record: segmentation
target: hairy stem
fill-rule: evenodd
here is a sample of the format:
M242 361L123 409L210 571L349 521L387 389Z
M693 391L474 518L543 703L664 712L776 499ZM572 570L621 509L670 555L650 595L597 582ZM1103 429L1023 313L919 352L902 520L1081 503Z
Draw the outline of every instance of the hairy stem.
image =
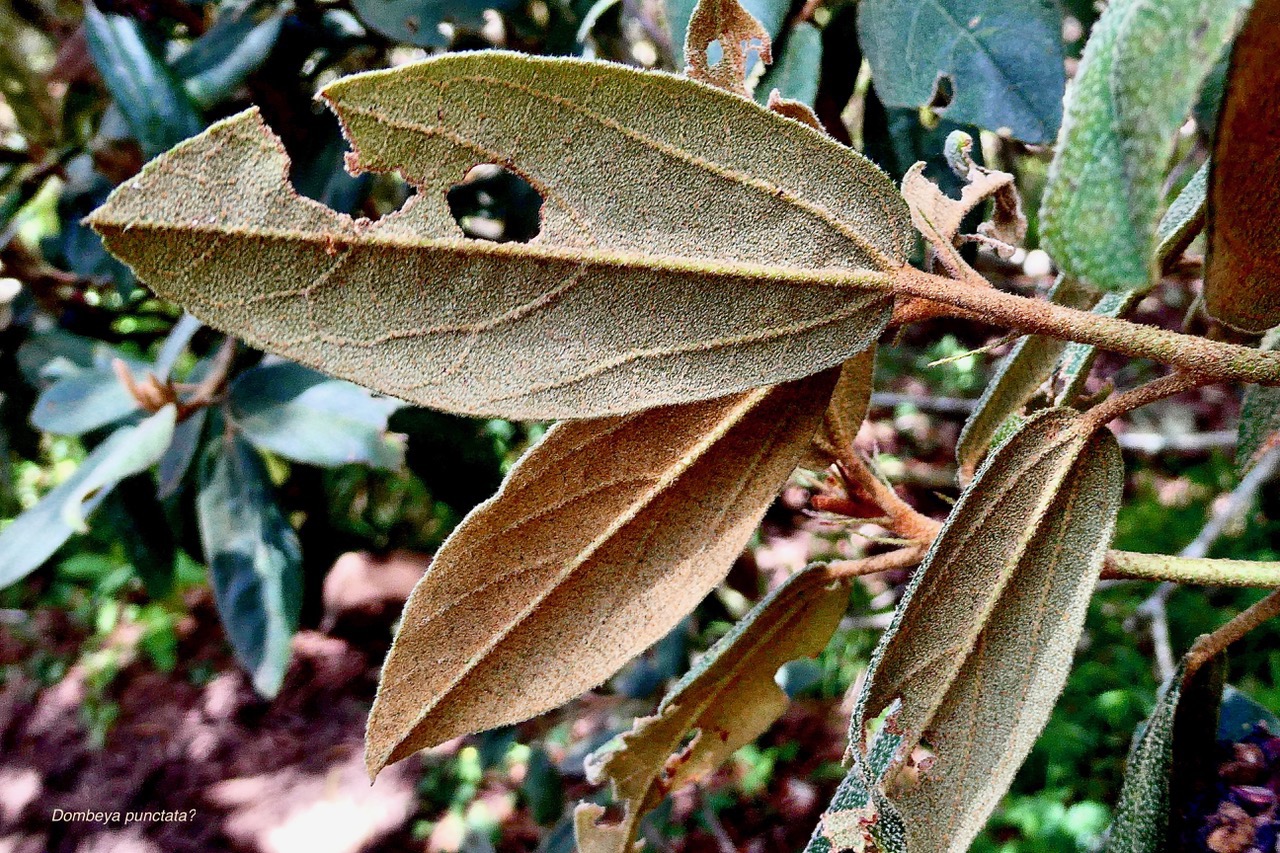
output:
M1174 555L1148 554L1117 550L1110 550L1107 555L1102 574L1103 579L1124 579L1238 587L1280 588L1280 561L1251 561L1186 557Z
M1211 634L1204 635L1197 639L1188 655L1185 673L1185 678L1190 678L1200 666L1222 653L1229 646L1266 621L1280 614L1280 591L1274 591L1265 598L1248 608Z
M862 576L897 569L911 568L919 564L927 552L927 545L913 545L895 550L859 559L834 561L826 565L825 570L832 579L842 579Z
M987 287L925 273L910 267L902 267L891 274L891 286L898 293L922 298L952 306L965 316L1026 333L1037 334L1091 345L1133 357L1152 359L1206 379L1241 381L1273 386L1280 385L1280 354L1224 343L1073 309L1046 301L1018 296Z
M1099 429L1114 420L1135 409L1205 384L1206 380L1186 372L1176 372L1159 378L1129 391L1113 396L1086 412L1084 417L1093 430Z

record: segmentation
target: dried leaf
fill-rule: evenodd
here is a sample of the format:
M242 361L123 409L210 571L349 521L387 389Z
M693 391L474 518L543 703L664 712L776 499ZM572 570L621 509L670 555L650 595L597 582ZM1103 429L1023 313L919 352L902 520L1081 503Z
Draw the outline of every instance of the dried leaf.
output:
M772 62L770 35L761 23L736 0L699 0L689 21L684 50L687 66L684 73L690 78L750 98L750 92L745 82L748 70L748 55L757 51L765 64ZM714 61L707 55L712 44L719 45L720 57Z
M1226 324L1251 332L1261 332L1280 323L1280 236L1274 224L1280 211L1280 160L1275 155L1280 146L1280 69L1275 60L1275 43L1280 34L1280 1L1256 0L1234 46L1216 134L1209 176L1207 223L1208 247L1204 285L1205 311Z
M446 55L420 64L348 78L325 90L356 149L355 168L399 171L420 189L404 210L373 223L350 219L296 196L286 180L287 158L255 112L241 113L158 159L119 188L91 220L113 252L133 265L143 280L208 323L296 361L424 406L516 418L589 417L713 397L809 375L866 349L888 321L890 301L881 291L852 285L860 270L885 270L903 265L912 241L906 209L888 179L870 162L827 137L738 97L686 79L612 64L484 52ZM477 162L503 164L527 178L544 197L542 231L529 243L496 244L463 237L448 208L444 192Z
M711 648L663 700L656 715L637 720L618 745L588 757L587 774L592 783L611 782L615 799L626 807L618 823L601 823L605 810L596 804L580 804L575 811L576 835L581 853L627 853L632 847L639 819L672 791L705 777L737 750L764 732L786 709L789 699L773 680L779 667L793 659L816 656L827 643L848 606L848 590L844 584L831 578L821 566L812 566L794 575L767 596L724 637ZM695 738L681 750L681 742L692 731Z
M1044 246L1064 273L1107 291L1147 290L1154 280L1156 235L1163 181L1174 147L1177 130L1185 121L1202 83L1238 25L1245 0L1165 0L1159 4L1140 0L1112 0L1096 23L1069 91L1063 124L1041 207L1041 232Z
M862 751L866 725L897 700L902 705L883 725L903 740L882 788L906 826L912 853L966 850L1000 799L1043 726L1062 687L1083 626L1086 608L1113 530L1123 485L1123 466L1114 437L1107 431L1091 433L1086 420L1073 410L1051 409L1037 414L995 452L960 499L911 584L876 651L852 718L851 745ZM905 767L907 756L919 745L933 756Z
M368 727L366 757L371 773L419 749L460 735L522 720L552 708L602 682L629 659L667 633L724 576L814 434L837 378L834 369L804 380L721 399L606 419L560 423L512 470L498 494L472 512L446 542L407 603L402 625L387 659Z

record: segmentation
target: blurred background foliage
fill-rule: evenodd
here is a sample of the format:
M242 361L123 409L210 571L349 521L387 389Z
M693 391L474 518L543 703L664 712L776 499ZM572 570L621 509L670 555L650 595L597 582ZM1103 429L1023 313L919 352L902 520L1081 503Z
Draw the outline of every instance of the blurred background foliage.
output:
M582 757L629 725L776 580L814 557L862 553L868 541L808 509L803 476L789 487L729 579L681 627L591 696L541 719L444 746L408 765L408 786L387 823L346 816L359 836L344 847L320 825L306 847L264 846L272 828L292 824L288 804L247 831L232 821L249 807L217 787L230 778L316 772L317 745L358 748L362 719L400 601L430 554L468 510L487 497L545 425L475 420L405 406L230 341L148 294L79 221L150 157L253 103L284 142L298 191L342 212L376 218L398 208L412 191L393 176L347 175L337 123L313 96L336 76L411 62L439 51L495 47L679 70L690 0L100 0L0 0L0 569L0 784L28 779L29 795L0 801L0 839L19 849L77 849L101 827L49 822L52 805L102 808L85 788L122 807L198 807L193 822L142 827L139 840L162 850L571 850L571 801L599 796L583 780ZM1016 174L1032 217L1027 248L1010 261L979 255L984 274L1027 293L1052 283L1034 220L1062 98L1053 52L1069 74L1097 11L1089 0L1040 4L999 38L1051 40L1050 58L1032 80L1050 124L1015 139L961 91L913 91L848 0L751 0L746 4L775 37L775 65L757 71L760 100L773 88L813 106L827 129L898 177L918 158L955 190L940 153L946 133L961 127L983 141L977 155ZM789 663L778 676L797 703L773 729L697 790L677 792L647 820L644 835L656 850L798 850L842 774L843 696L862 671L904 579L878 576L857 587L846 622L818 660ZM1044 734L976 851L1097 850L1117 799L1130 737L1156 704L1151 635L1140 609L1153 587L1118 583L1098 593L1068 687ZM1008 341L991 342L991 329L951 321L912 328L880 353L875 406L860 439L914 503L940 516L955 496L954 449L959 428ZM1193 539L1235 483L1232 447L1239 392L1217 387L1156 409L1133 429L1155 436L1207 436L1189 452L1129 453L1128 503L1120 516L1116 547L1174 553ZM525 241L537 232L539 196L511 173L481 164L448 192L453 213L469 235ZM205 772L144 756L138 726L212 704L228 688L222 717L236 721L222 751L176 758ZM1167 603L1174 654L1260 596L1249 592L1182 588ZM1214 557L1280 558L1280 491L1271 483L1216 544ZM1280 634L1271 626L1249 636L1232 660L1229 680L1266 707L1280 708ZM1172 194L1204 158L1222 75L1210 81L1182 138L1168 189ZM1177 326L1191 298L1187 277L1168 280L1139 307L1139 320ZM1098 376L1130 385L1151 367L1103 360ZM68 683L75 697L58 728L39 715ZM1001 81L981 81L999 101Z

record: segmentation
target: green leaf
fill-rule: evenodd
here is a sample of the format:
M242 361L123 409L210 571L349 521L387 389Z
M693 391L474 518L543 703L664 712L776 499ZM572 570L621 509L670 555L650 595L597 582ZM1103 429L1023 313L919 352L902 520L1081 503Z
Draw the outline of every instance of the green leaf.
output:
M421 190L403 211L376 221L352 220L298 198L286 181L287 160L255 112L239 114L157 160L119 188L91 220L113 252L133 265L142 279L210 324L304 364L423 406L512 418L591 417L707 398L809 375L866 349L889 320L890 299L873 285L904 263L913 238L904 204L889 180L868 161L815 130L764 110L748 100L683 78L610 64L481 52L449 55L411 66L348 78L325 90L357 151L354 168L400 171ZM543 194L542 232L531 242L498 244L463 237L442 192L477 162L505 163ZM679 100L686 109L659 108Z
M1280 389L1255 385L1247 385L1244 392L1239 424L1236 454L1236 476L1242 478L1251 470L1265 452L1280 443ZM1280 330L1274 330L1263 338L1261 348L1265 350L1280 350Z
M866 756L853 755L853 765L838 787L805 849L805 853L837 853L848 849L879 853L908 853L906 831L900 816L881 790L885 777L902 742L902 738L883 725L872 738ZM899 706L894 702L887 711L892 715Z
M0 530L0 588L11 585L39 567L78 530L76 524L96 508L119 480L146 469L158 459L168 441L164 439L166 429L171 435L174 418L174 407L168 406L136 426L120 428L93 450L70 477L51 490L37 503Z
M64 435L80 435L117 422L139 411L139 403L121 382L113 370L99 368L83 370L77 369L64 375L41 393L30 415L32 425L45 432Z
M1005 128L1014 137L1031 143L1051 142L1059 128L1065 79L1061 13L1053 3L1031 0L862 0L858 9L859 41L872 69L872 79L878 95L886 106L917 108L942 102L935 110L955 122L995 130ZM944 76L950 89L935 94Z
M90 54L110 93L118 105L132 133L147 157L152 157L179 142L200 132L203 122L181 85L163 60L153 52L138 22L132 18L100 12L92 2L86 2L84 24Z
M1280 212L1280 163L1274 155L1280 145L1280 69L1275 60L1275 44L1280 35L1280 1L1256 0L1234 45L1215 137L1209 177L1207 220L1207 251L1203 295L1207 314L1231 326L1258 334L1280 324L1280 237L1274 224Z
M815 104L820 78L822 55L822 32L810 23L802 21L796 24L787 35L780 54L764 75L755 93L756 100L764 104L772 90L777 89L783 98L798 101L811 107Z
M297 628L301 608L302 586L301 554L297 537L276 503L262 459L250 445L231 432L225 438L211 442L200 463L200 489L196 502L197 523L218 611L235 655L250 675L256 691L270 698L278 692L289 663L291 639Z
M727 573L813 436L836 381L836 369L803 380L714 400L601 419L560 422L513 468L497 494L468 515L441 548L406 604L401 625L385 665L366 734L366 760L371 773L426 746L540 714L603 682L631 658L667 634Z
M263 17L261 4L248 3L223 15L173 63L173 73L181 79L183 88L194 104L202 108L209 108L230 97L267 58L279 37L286 11L283 7Z
M625 808L620 820L602 822L606 810L593 803L580 803L574 813L579 848L597 853L625 853L631 851L640 819L671 792L708 776L736 750L754 740L784 713L790 701L775 681L775 674L787 661L817 655L826 645L848 606L848 586L830 577L822 566L812 566L794 575L763 599L701 658L661 701L656 715L639 719L617 744L610 744L586 758L588 778L594 783L610 782L615 800ZM681 748L691 731L695 738Z
M483 23L483 13L486 9L509 10L519 5L517 0L353 0L352 7L358 17L375 30L393 40L423 47L446 47L450 40L440 29L440 23L449 23L463 29L479 29Z
M1111 432L1093 432L1088 420L1070 409L1049 409L1038 413L993 453L961 497L910 584L876 650L854 710L850 737L853 751L863 752L867 724L899 702L882 725L903 740L880 788L905 825L912 853L966 849L999 801L1042 728L1063 685L1083 627L1087 606L1112 534L1124 481L1123 463ZM933 754L924 760L916 747Z
M301 365L285 362L257 366L236 377L228 392L228 408L237 427L249 442L292 460L327 467L356 463L389 470L399 469L404 461L403 443L387 433L387 419L402 404L398 401L379 397L352 383L333 379Z
M177 414L176 405L169 404L135 426L120 429L107 440L119 445L112 453L104 456L82 477L78 477L76 486L67 497L62 510L62 520L76 531L82 533L89 529L85 521L86 511L97 503L99 493L109 489L122 479L144 471L157 462L168 447L173 436Z
M1156 232L1156 261L1162 266L1181 255L1203 226L1205 221L1207 182L1210 164L1207 160L1194 174L1171 204L1158 224Z
M1108 834L1106 853L1160 853L1177 847L1180 840L1170 821L1187 803L1177 794L1198 780L1193 777L1211 778L1214 774L1213 760L1204 760L1212 751L1222 690L1223 661L1218 660L1200 668L1189 680L1185 677L1185 657L1171 679L1162 686L1153 712L1137 731L1126 763L1125 777L1114 820Z
M1066 114L1041 207L1041 232L1044 246L1064 273L1107 291L1148 290L1156 271L1156 228L1160 215L1162 185L1180 126L1185 122L1200 85L1236 29L1245 0L1166 0L1158 5L1141 0L1112 0L1094 27L1069 94Z
M195 457L203 434L203 428L208 415L208 409L200 409L193 412L177 425L170 445L158 462L156 496L158 500L165 500L178 492Z
M987 454L995 437L1009 418L1020 414L1023 409L1050 380L1059 361L1068 346L1068 342L1039 335L1023 336L1001 361L962 430L957 446L957 457L962 481L968 481ZM1097 292L1066 277L1061 277L1050 292L1049 299L1055 303L1079 309L1089 309L1097 300Z

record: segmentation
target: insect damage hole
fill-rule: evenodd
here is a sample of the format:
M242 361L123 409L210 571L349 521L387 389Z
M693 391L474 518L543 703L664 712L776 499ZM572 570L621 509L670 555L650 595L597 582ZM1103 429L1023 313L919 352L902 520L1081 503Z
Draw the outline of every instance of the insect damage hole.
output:
M935 81L933 92L927 104L928 107L936 111L941 111L950 106L954 99L954 83L950 74L940 73Z
M497 164L480 164L470 169L462 182L451 187L447 193L447 201L452 215L464 233L469 237L497 242L527 242L539 233L543 198L524 178Z

